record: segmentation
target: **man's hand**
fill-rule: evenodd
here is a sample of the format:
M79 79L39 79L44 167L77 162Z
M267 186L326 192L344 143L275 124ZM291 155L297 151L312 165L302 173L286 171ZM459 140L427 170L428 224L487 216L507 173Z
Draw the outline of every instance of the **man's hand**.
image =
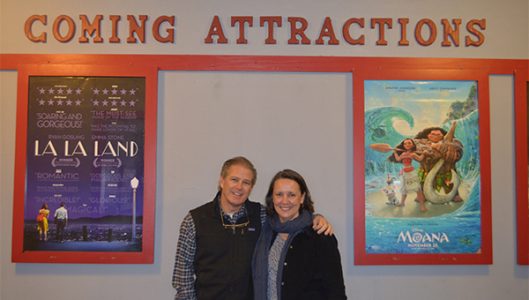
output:
M449 143L445 142L442 147L441 150L442 155L443 153L443 157L447 163L454 164L458 161L461 157L462 148L460 144L456 142Z
M313 219L313 229L319 234L332 235L333 233L333 228L331 224L321 215L317 214L314 214Z

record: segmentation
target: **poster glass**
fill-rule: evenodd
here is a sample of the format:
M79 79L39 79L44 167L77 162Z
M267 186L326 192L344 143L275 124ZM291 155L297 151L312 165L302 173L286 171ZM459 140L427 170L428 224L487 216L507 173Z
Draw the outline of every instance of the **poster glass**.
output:
M152 100L147 97L147 76L107 76L101 75L51 76L30 74L27 78L27 96L19 101L24 101L24 120L26 129L18 138L18 146L25 144L23 190L18 204L23 204L20 211L15 210L15 219L23 222L22 238L19 244L18 228L14 228L14 259L21 245L20 261L24 261L25 255L37 260L54 253L57 263L72 257L72 253L82 262L86 262L82 254L87 254L98 262L108 262L103 258L108 254L116 262L145 262L145 254L152 252L152 199L146 200L146 164L152 160L146 158L152 149L147 150L146 137L146 122L154 122L146 114L147 102ZM147 189L152 189L150 180Z
M529 265L529 194L528 190L529 184L528 180L529 158L528 136L529 130L529 121L527 117L529 108L529 83L528 79L524 78L521 72L515 76L515 105L517 109L515 110L516 124L515 128L516 138L516 177L517 191L516 195L517 199L517 264L525 265ZM529 73L526 77L529 78Z
M363 162L361 194L355 199L357 215L361 213L361 248L356 252L361 255L354 260L360 264L378 263L384 264L457 263L468 263L475 260L466 260L465 257L481 256L490 241L488 235L483 233L483 224L491 222L487 213L483 214L483 202L488 203L490 195L483 187L483 160L488 160L488 151L482 151L482 147L488 147L480 121L487 113L480 110L479 80L421 80L365 79L363 83L363 106L361 119L363 119ZM485 183L490 179L486 175Z

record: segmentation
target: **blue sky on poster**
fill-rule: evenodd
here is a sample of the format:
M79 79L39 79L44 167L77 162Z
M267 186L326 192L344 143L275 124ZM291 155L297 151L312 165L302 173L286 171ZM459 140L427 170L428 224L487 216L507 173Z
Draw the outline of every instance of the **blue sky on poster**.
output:
M457 101L465 102L469 94L470 87L476 82L472 81L421 81L399 80L369 80L365 82L365 110L381 107L398 107L407 110L410 114L414 116L415 128L410 128L406 122L401 120L395 120L394 125L395 129L405 136L416 134L418 131L431 126L441 126L445 120L451 104Z

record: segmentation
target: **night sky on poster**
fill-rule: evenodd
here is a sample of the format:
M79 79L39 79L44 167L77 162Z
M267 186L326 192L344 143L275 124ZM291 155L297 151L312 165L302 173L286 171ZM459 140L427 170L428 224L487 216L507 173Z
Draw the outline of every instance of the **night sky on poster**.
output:
M52 77L36 76L29 79L26 188L24 218L33 221L43 203L47 203L50 210L50 220L61 202L64 202L71 220L82 218L97 218L121 216L132 216L133 190L130 179L136 178L140 181L136 191L136 213L138 217L143 215L145 95L145 78L127 77Z

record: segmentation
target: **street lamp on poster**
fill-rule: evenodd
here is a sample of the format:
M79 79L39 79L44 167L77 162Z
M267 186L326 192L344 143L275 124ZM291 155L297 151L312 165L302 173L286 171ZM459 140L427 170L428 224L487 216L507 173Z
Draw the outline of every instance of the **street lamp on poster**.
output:
M132 237L131 235L132 241L135 241L136 239L136 191L139 184L139 180L135 177L131 179L130 183L133 190L133 194L132 213Z

